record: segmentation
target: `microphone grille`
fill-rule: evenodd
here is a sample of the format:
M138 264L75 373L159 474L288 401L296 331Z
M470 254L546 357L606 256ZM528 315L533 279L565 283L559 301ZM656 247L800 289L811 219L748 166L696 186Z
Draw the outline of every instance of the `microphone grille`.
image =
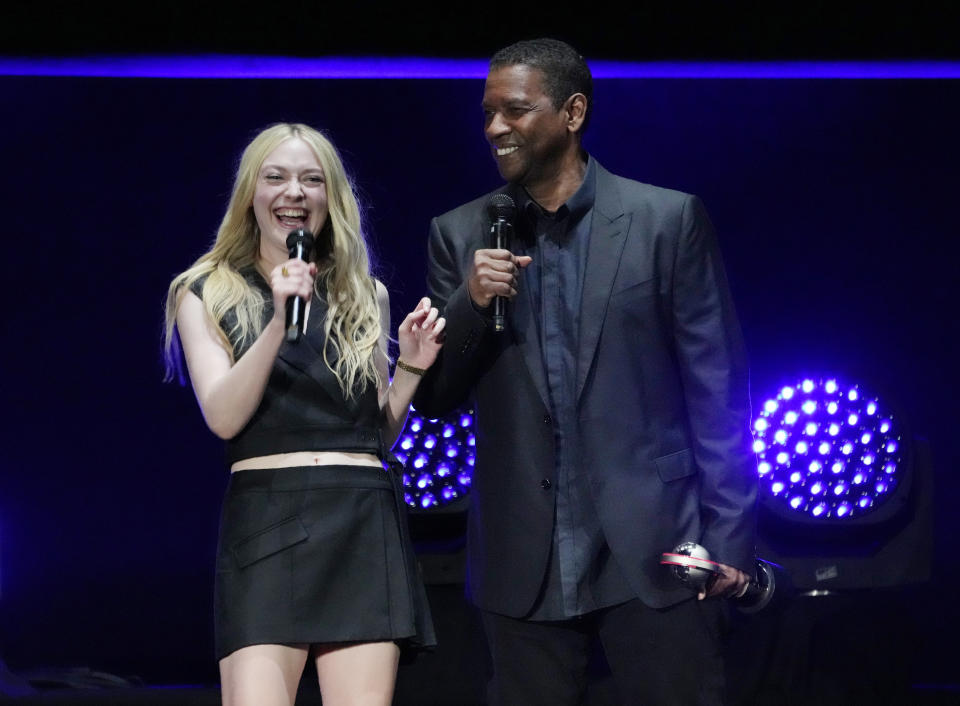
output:
M487 209L491 218L495 219L512 220L516 210L516 206L514 200L508 195L504 193L497 193L490 198Z
M301 243L306 251L308 251L314 246L314 237L311 231L301 228L290 231L286 239L286 245L289 250Z

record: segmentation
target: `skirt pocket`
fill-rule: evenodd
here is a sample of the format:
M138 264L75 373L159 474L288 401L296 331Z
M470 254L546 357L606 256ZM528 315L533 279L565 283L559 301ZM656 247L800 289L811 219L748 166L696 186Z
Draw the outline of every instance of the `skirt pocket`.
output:
M309 536L299 516L292 516L245 538L231 548L239 568L244 568L260 560L307 540Z

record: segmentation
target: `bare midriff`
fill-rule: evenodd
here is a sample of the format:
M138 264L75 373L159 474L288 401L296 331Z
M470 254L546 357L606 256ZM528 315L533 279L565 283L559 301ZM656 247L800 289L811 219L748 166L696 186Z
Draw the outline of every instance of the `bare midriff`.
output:
M382 467L381 461L375 454L360 452L321 451L304 451L266 455L241 460L234 463L231 467L231 472L253 469L287 468L294 467L337 465L349 465Z

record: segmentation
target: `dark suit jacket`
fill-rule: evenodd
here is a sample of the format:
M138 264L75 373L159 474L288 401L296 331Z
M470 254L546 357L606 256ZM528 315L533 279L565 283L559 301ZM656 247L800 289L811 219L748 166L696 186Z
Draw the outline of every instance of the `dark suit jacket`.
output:
M699 541L719 561L753 573L755 543L756 460L750 448L748 376L742 340L713 229L700 200L693 196L617 177L598 166L596 196L579 320L575 456L590 478L594 502L611 551L635 593L647 606L664 607L691 596L659 561L661 553L684 541ZM421 384L413 405L428 417L442 416L473 396L476 406L477 452L468 522L468 592L478 607L516 617L526 615L538 594L551 550L555 495L554 437L538 331L528 291L522 287L509 306L507 332L494 333L491 321L472 305L465 283L475 249L489 247L488 194L434 219L429 234L429 289L448 321L445 348Z

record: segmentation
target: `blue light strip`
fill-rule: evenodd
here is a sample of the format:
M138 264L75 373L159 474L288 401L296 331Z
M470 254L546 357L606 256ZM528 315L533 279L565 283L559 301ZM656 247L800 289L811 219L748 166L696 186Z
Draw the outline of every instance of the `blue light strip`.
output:
M312 58L224 55L168 56L130 55L58 58L46 57L18 58L0 57L0 76L210 79L482 79L487 74L486 59L451 59L400 57L336 57ZM592 74L598 79L954 79L960 78L960 61L805 61L783 62L629 62L591 61Z

